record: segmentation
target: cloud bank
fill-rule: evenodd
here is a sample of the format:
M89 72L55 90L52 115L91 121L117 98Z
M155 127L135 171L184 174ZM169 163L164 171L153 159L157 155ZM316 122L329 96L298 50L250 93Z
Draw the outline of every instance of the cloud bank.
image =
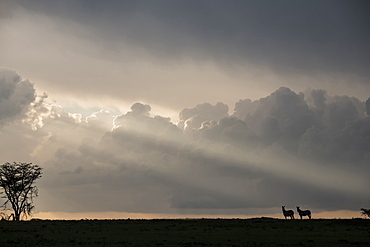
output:
M355 210L370 203L368 174L370 170L370 132L369 99L365 102L350 96L329 95L326 91L318 89L296 92L286 87L281 87L267 96L258 100L242 99L235 103L234 111L230 111L229 106L221 102L215 104L205 103L195 104L193 108L185 108L179 114L177 123L171 122L171 118L152 114L152 106L136 101L128 112L113 116L109 111L101 110L85 118L77 113L69 113L56 103L48 102L46 94L37 95L32 83L22 79L16 72L2 69L0 73L0 122L1 162L12 161L34 162L45 168L44 177L38 182L40 193L36 206L39 211L83 212L92 211L109 211L141 213L212 214L251 214L261 209L271 212L282 205L299 205L317 210Z
M1 7L0 38L1 67L15 68L22 75L37 81L39 91L48 91L53 88L52 98L60 102L70 99L81 102L88 101L118 101L128 109L133 102L150 102L154 110L165 106L177 114L184 108L190 108L197 104L222 102L230 106L240 99L248 98L254 100L264 97L283 85L298 93L308 88L322 88L330 95L352 95L363 101L367 99L370 90L369 57L370 37L368 33L369 17L366 11L370 5L365 1L331 0L297 3L290 1L188 1L121 1L69 0L61 2L41 0L28 1L18 0L1 3Z

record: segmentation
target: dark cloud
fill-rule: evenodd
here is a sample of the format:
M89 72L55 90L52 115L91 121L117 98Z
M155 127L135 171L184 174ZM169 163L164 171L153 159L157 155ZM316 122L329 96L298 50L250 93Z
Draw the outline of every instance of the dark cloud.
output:
M299 149L299 156L311 159L317 162L330 162L334 166L341 167L349 170L354 168L358 171L363 170L367 170L370 168L366 164L369 160L369 155L370 149L368 148L370 139L369 117L358 120L347 122L346 127L339 131L328 128L320 129L316 127L313 127L308 130L300 140Z
M339 129L343 128L348 121L352 121L358 119L363 116L365 111L363 103L357 99L352 97L344 96L335 96L330 103L326 106L326 116L327 123L330 127L335 128L339 128Z
M361 193L350 193L342 191L338 188L327 188L313 184L307 184L297 178L290 179L288 178L282 178L271 176L265 176L259 187L260 199L265 203L264 207L273 207L276 205L283 205L285 204L295 206L305 205L311 207L314 203L314 207L324 209L329 211L334 210L338 210L338 204L344 209L351 210L358 210L357 204L367 204L367 199L358 195ZM345 183L346 181L337 181ZM328 177L332 176L328 173ZM357 201L354 205L353 201Z
M312 209L336 210L347 209L356 210L369 202L369 183L367 175L370 171L370 117L365 114L368 109L367 103L350 96L330 96L325 90L308 90L304 93L281 87L267 96L258 100L243 99L236 103L234 112L230 115L228 106L222 103L213 104L205 103L181 111L179 115L180 122L177 126L168 118L151 114L152 106L138 102L133 104L129 112L113 117L108 111L101 110L84 119L78 114L69 113L55 103L49 104L45 94L35 99L34 87L27 81L22 81L16 73L11 71L2 71L0 109L7 109L1 111L0 119L4 124L0 139L2 159L21 159L31 160L45 168L44 178L39 182L40 194L38 204L43 211L119 211L156 213L201 212L240 212L247 213L254 208L278 208L282 205L302 205ZM24 121L9 121L22 116ZM27 121L33 123L35 128L31 129Z
M251 132L247 125L245 121L238 119L234 117L226 117L221 119L217 122L212 120L211 124L205 124L204 122L202 127L197 134L200 135L200 139L206 140L215 141L219 143L223 143L224 145L229 144L244 147L249 145L253 145L255 137L253 132Z
M353 97L345 96L337 96L331 97L323 90L314 90L308 91L305 96L302 92L298 94L287 88L280 88L269 96L252 102L251 100L241 100L236 103L234 116L244 120L260 143L268 146L277 143L283 146L286 150L299 157L311 159L317 162L332 162L336 163L341 160L346 162L361 163L367 162L368 158L366 154L369 150L367 148L368 138L369 134L367 125L368 119L365 114L365 103Z
M234 116L245 120L253 132L261 138L261 141L270 144L277 141L286 147L287 149L292 151L296 149L298 140L313 123L314 119L313 113L304 100L304 96L302 93L297 94L288 88L282 87L267 97L253 102L249 100L242 100L236 103Z
M26 8L82 23L94 29L97 37L111 37L107 39L96 38L106 47L117 47L116 43L124 41L142 47L152 54L170 59L189 56L203 60L211 59L223 65L247 62L270 67L280 72L295 72L309 74L315 71L336 72L364 76L363 83L367 83L369 76L368 67L370 63L369 49L370 37L367 31L370 21L366 11L370 5L365 1L334 0L298 2L286 1L170 1L166 0L150 1L108 1L103 4L99 1L65 1L57 4L42 0L32 2L18 1Z
M35 90L32 84L27 80L22 80L20 76L13 71L4 69L0 69L0 126L15 120L24 118L26 117L25 113L29 110L31 103L36 99Z

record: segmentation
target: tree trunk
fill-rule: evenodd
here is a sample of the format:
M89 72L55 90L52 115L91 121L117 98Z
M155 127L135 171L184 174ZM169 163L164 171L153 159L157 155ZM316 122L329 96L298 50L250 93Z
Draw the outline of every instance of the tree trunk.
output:
M20 214L16 213L14 215L14 219L13 217L14 221L20 221Z

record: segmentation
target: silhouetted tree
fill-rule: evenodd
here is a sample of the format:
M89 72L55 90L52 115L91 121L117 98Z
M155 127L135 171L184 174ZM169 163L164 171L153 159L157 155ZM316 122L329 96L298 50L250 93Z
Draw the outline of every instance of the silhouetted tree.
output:
M366 209L362 208L361 207L362 215L364 215L370 218L370 209Z
M34 186L35 181L42 176L42 169L38 165L34 165L30 163L13 162L13 164L7 162L0 166L0 186L4 191L0 192L6 200L2 206L4 210L8 210L7 205L10 204L12 209L14 212L8 218L12 217L16 221L20 221L22 213L25 216L30 215L34 207L33 202L33 198L38 196L38 190L36 186Z

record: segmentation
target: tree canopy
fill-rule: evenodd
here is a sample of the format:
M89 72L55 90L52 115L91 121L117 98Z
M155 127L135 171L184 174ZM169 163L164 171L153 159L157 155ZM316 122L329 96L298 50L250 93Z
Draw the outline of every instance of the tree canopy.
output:
M0 194L2 194L2 198L5 198L6 200L2 206L4 210L8 210L7 206L10 204L13 211L14 211L8 218L12 217L14 221L19 221L22 215L26 217L31 214L31 213L34 208L33 202L33 198L38 197L38 188L34 184L36 180L42 176L42 168L37 165L30 163L15 162L11 163L7 162L0 166L0 186L3 190Z

